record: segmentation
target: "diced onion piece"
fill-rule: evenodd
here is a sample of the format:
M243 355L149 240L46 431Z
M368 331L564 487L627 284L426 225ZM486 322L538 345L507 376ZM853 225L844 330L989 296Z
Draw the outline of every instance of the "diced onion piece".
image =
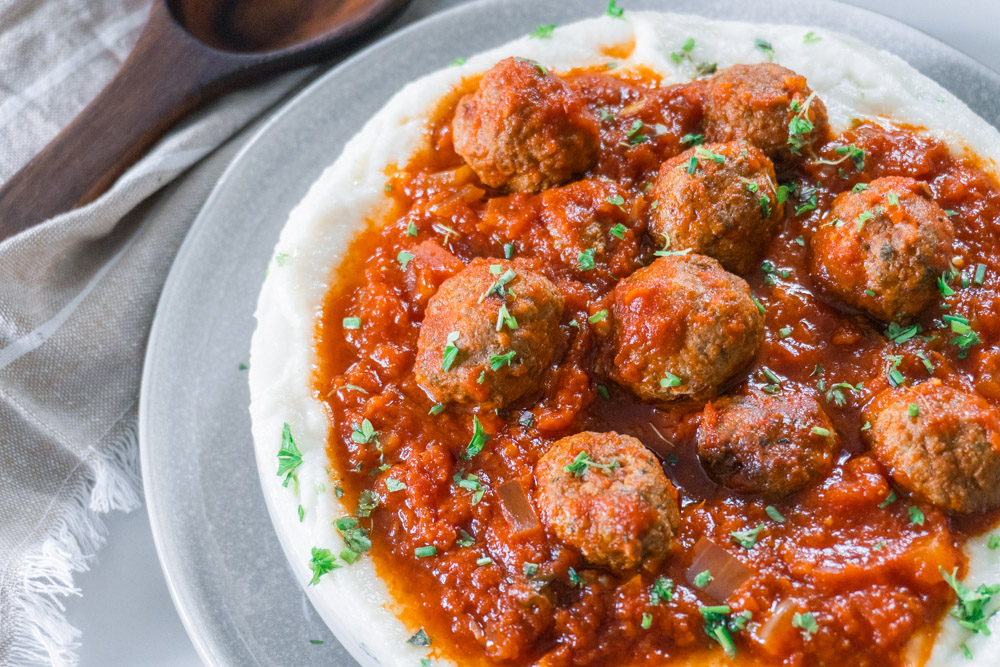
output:
M787 654L787 647L799 631L793 626L794 615L799 609L798 603L792 599L786 599L779 603L776 607L754 633L753 636L765 651L774 656L783 656Z
M506 516L513 528L515 533L520 533L536 529L540 524L521 483L517 478L503 483L498 490Z
M694 557L692 564L685 572L688 583L705 593L720 603L728 600L734 591L740 587L753 574L746 566L723 549L707 538L703 537L696 544L693 551ZM713 578L708 585L702 588L695 586L695 579L698 574L708 570Z

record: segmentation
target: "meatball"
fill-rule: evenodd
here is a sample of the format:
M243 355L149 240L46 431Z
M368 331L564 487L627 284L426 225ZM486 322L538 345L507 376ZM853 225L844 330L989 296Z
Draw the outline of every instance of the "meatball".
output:
M653 212L650 230L657 242L676 250L689 249L716 259L728 270L737 273L746 273L754 268L783 216L783 202L778 201L774 168L772 163L761 150L742 141L694 147L661 165L652 195L657 204Z
M872 426L864 434L875 455L888 470L897 484L919 498L953 513L964 514L988 511L1000 507L1000 412L976 393L948 388L935 379L902 390L890 389L878 395L867 408L865 416Z
M716 260L701 255L664 256L618 283L612 293L609 312L610 332L603 345L599 366L604 373L645 400L667 400L685 397L703 399L711 396L742 367L754 358L763 340L764 318L752 299L749 287L744 280L723 270Z
M607 568L618 573L634 568L646 561L654 565L661 562L674 541L679 525L677 494L654 455L636 438L612 432L606 433L583 432L558 440L535 465L535 503L548 530L560 540L577 550L590 565Z
M753 394L726 398L708 404L701 416L697 434L697 453L706 472L715 482L741 493L757 493L772 497L782 497L802 490L825 478L833 468L840 446L834 427L816 400L808 395L783 393L776 395Z
M550 363L560 339L560 322L564 306L563 297L549 280L518 262L478 258L444 283L430 300L419 332L415 365L416 379L433 399L442 403L477 403L489 409L503 407L537 388L540 377Z
M903 321L915 316L938 297L937 278L949 268L954 233L950 221L934 200L927 184L905 177L884 177L872 181L864 190L841 193L834 201L830 211L811 239L811 272L815 280L831 294L846 304L883 321Z
M485 185L517 192L536 192L567 182L575 174L586 171L597 161L600 145L599 123L586 107L583 98L560 78L537 63L523 58L506 58L485 73L476 92L465 96L459 101L452 124L453 140L456 152L465 159Z
M763 150L780 167L786 167L798 156L813 153L815 146L824 141L828 127L827 112L824 104L808 87L805 77L772 62L749 65L738 64L721 70L708 81L705 94L704 111L705 135L709 142L722 142L744 140Z

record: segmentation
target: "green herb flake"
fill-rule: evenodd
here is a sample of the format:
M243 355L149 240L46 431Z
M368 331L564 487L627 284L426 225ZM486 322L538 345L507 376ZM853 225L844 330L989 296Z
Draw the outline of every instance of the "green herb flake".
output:
M918 506L911 506L908 508L908 512L911 524L922 526L925 521L925 517L923 513Z
M624 224L618 223L609 230L611 235L619 239L623 239L627 228Z
M973 283L978 286L983 285L985 281L986 269L987 268L985 264L979 263L981 264L977 264L973 279Z
M751 550L755 545L759 535L765 528L765 524L760 524L754 528L741 531L731 531L730 535L733 541L748 550Z
M818 632L819 628L814 616L811 612L806 612L802 613L795 613L793 617L793 627L800 628L805 639L810 639L812 635Z
M435 416L439 415L445 410L445 406L441 403L437 403L429 409L429 414Z
M386 480L386 487L389 492L395 492L403 490L407 488L405 483L396 479L392 477L388 477Z
M655 606L673 600L674 582L670 579L662 576L657 579L652 588L650 595L650 603Z
M476 560L477 566L482 567L487 566L493 563L493 559L490 557L482 557Z
M513 358L516 354L516 350L510 350L500 355L491 354L490 361L490 367L492 371L497 371L504 366L511 366Z
M552 34L556 27L556 24L550 24L546 25L538 25L535 31L529 35L529 38L538 39L551 39Z
M310 638L309 643L313 645L323 645L325 641L321 640L311 639Z
M779 329L779 335L781 339L787 338L792 335L792 328L788 326Z
M570 583L578 587L584 586L585 582L581 576L577 572L572 566L568 570L568 576Z
M302 458L301 453L293 439L289 425L286 421L283 426L281 445L277 456L279 464L277 474L277 476L286 476L281 485L287 487L295 471L302 464Z
M343 517L336 520L334 524L338 531L344 539L347 547L356 552L361 553L367 553L371 548L371 543L367 529L360 527L358 518L353 517Z
M703 588L713 581L714 578L709 570L704 570L696 575L693 582L695 586L699 588Z
M408 252L404 251L400 251L397 256L397 260L400 265L402 270L405 271L410 261L414 259L414 255Z
M752 617L751 612L747 611L731 615L730 607L725 605L710 607L702 607L698 609L704 618L705 624L704 630L707 636L721 646L728 657L732 658L736 657L737 649L732 637L733 633L743 630L747 623Z
M473 435L462 457L468 460L480 453L485 445L490 440L491 434L486 434L481 423L475 414L473 417L474 431Z
M467 59L463 57L457 57L448 65L451 66L459 66L464 65L467 61Z
M360 329L361 325L361 320L357 317L344 317L342 324L343 328L349 330L355 330Z
M958 599L956 605L951 612L952 616L958 620L959 624L975 633L989 635L990 631L987 624L994 612L988 615L985 610L994 595L1000 591L1000 585L987 586L981 583L974 592L956 579L957 567L950 575L942 568L938 567L942 577L954 590Z
M606 464L602 464L590 458L586 451L581 451L576 456L572 462L564 467L564 471L573 474L574 477L581 477L591 468L597 468L608 474L620 466L616 457Z
M765 506L765 512L769 518L782 525L786 520L784 516L772 505Z
M811 432L822 437L828 437L832 434L830 430L822 427L815 426L811 428Z
M427 647L431 645L431 640L422 626L416 633L407 640L407 643L419 647Z
M916 418L919 414L919 405L916 403L910 403L907 409L909 417Z
M577 259L580 270L585 271L593 270L596 266L594 255L595 255L595 248L588 248L580 253Z
M774 58L774 51L772 45L767 41L757 38L754 42L755 48L762 52L770 63Z
M642 617L641 624L642 629L649 629L652 624L652 616L648 613L644 613Z
M816 43L823 40L821 36L816 35L815 31L811 30L804 35L803 39L803 43L807 44L811 44Z
M882 509L887 507L893 503L897 500L897 496L894 490L890 490L884 501L877 506Z
M475 539L466 531L460 528L459 532L460 536L456 541L457 545L462 548L467 548L473 546L475 543Z
M300 504L297 509L298 518L300 523L304 522L305 511L302 505Z
M591 315L586 320L591 324L595 324L599 322L603 321L608 317L608 312L606 309L602 309Z
M459 350L456 344L460 336L460 331L453 331L448 334L442 360L442 370L446 372L450 370L457 357Z
M530 579L536 576L538 571L539 565L535 563L525 562L522 567L522 571L525 577Z
M414 549L414 555L418 558L422 558L431 557L437 555L437 549L435 545L425 545L427 546L418 547Z
M616 0L609 0L606 10L606 14L614 18L623 18L624 9L618 6Z
M316 585L322 576L342 566L336 562L336 557L329 549L312 547L312 557L309 563L309 568L313 574L311 579L308 585Z
M990 550L996 550L1000 549L1000 535L994 534L989 537L987 545Z
M620 195L613 195L615 196L610 196L605 199L606 202L611 204L617 207L624 212L623 203L624 205L624 198Z
M704 144L705 140L705 134L700 134L688 133L681 137L681 144L687 144L693 146Z

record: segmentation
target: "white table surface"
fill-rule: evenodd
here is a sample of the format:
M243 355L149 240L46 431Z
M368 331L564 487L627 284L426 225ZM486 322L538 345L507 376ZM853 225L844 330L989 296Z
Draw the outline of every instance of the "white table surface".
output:
M115 513L107 517L108 541L89 571L77 577L83 596L66 600L69 621L82 630L81 667L113 667L119 665L142 665L146 667L197 666L200 661L184 629L170 598L154 547L148 518L144 508L127 515ZM1000 49L996 35L996 26L1000 25L1000 3L995 0L952 0L946 3L933 0L843 0L849 4L875 10L904 22L964 52L995 70L1000 72Z

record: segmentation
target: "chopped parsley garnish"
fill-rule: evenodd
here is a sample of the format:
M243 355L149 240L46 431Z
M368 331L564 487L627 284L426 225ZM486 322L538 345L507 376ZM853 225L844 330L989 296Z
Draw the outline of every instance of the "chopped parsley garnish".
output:
M618 223L609 230L611 235L619 239L623 239L624 235L627 230L627 227L621 223Z
M771 505L765 506L765 511L768 516L777 523L782 524L785 522L785 519L775 507Z
M804 35L803 39L803 43L809 44L818 42L822 40L822 37L816 35L815 31L810 30Z
M606 14L614 18L623 18L624 9L618 6L616 0L609 0L606 11Z
M958 620L959 624L975 633L989 635L990 631L987 624L996 611L986 615L985 609L994 595L1000 591L1000 585L987 586L981 583L976 590L972 591L956 579L957 568L949 575L943 568L938 567L943 579L952 587L958 598L955 608L951 611L951 615Z
M491 354L490 359L490 364L491 370L496 371L503 367L512 365L512 361L517 352L513 350L511 350L500 355Z
M308 641L313 645L323 645L325 641L321 640L311 639Z
M641 624L642 629L649 629L652 624L652 618L651 614L647 613L643 613Z
M506 298L506 285L516 277L516 272L512 269L508 269L497 277L490 287L479 297L478 302L481 303L489 296L495 294L502 299ZM499 273L501 268L500 265L493 265L491 268L491 273Z
M978 335L971 327L967 318L959 315L945 315L941 318L950 324L951 330L958 335L951 339L950 343L959 347L959 352L958 357L962 359L966 358L969 349L974 346L982 342Z
M340 564L336 563L336 557L329 549L312 547L312 557L309 563L309 567L313 575L308 585L316 585L322 576L335 569L342 567Z
M655 582L650 594L650 603L655 606L672 600L674 588L674 584L672 580L661 576Z
M761 371L762 373L769 382L763 389L769 393L776 393L781 389L782 383L781 379L770 369L766 366L762 366Z
M977 266L974 274L973 283L979 286L983 285L985 280L986 268L987 268L985 264L979 263Z
M667 388L680 386L683 384L683 380L679 377L669 372L664 373L667 376L660 380L660 386L663 388Z
M875 214L871 211L864 211L857 217L856 221L857 225L857 229L859 232L863 229L864 223L871 219Z
M275 261L278 267L282 267L286 264L288 257L288 253L279 253L275 255Z
M585 271L593 270L596 266L594 256L595 252L595 248L588 248L580 253L577 259L580 270Z
M342 324L344 329L355 330L360 329L361 323L360 318L356 317L345 317Z
M486 443L490 440L491 435L484 432L483 427L477 416L473 415L474 433L463 456L467 460L472 458L481 452Z
M400 251L397 256L397 260L400 265L402 270L405 271L410 261L414 259L414 255L405 251Z
M894 343L900 344L904 343L914 337L922 331L920 325L915 324L905 328L894 322L889 324L885 336Z
M304 521L305 513L305 511L302 505L300 504L297 509L298 518L300 523Z
M812 433L818 435L822 437L829 437L831 434L830 430L822 427L815 426L811 428Z
M796 155L801 155L801 150L806 144L805 135L809 134L813 131L814 127L813 123L809 120L807 114L809 105L815 96L815 91L809 95L804 104L800 105L795 99L790 106L790 110L796 113L788 124L788 138L787 142L792 153Z
M757 38L754 42L754 46L763 53L769 62L772 62L774 58L774 51L772 45L767 41Z
M835 154L843 157L837 160L826 160L824 159L816 160L816 164L838 165L849 159L851 160L855 167L857 172L863 171L865 164L865 151L854 144L850 144L845 146L839 146L834 149Z
M993 534L989 537L987 545L990 550L996 550L1000 549L1000 535Z
M556 26L555 24L549 24L547 25L538 25L535 31L529 35L529 38L540 39L551 39L553 31L555 30Z
M798 216L816 209L818 205L818 197L814 188L810 187L811 188L804 188L800 196L800 203L795 210L795 215Z
M889 192L887 196L890 206L899 207L899 201L898 194L894 192Z
M911 418L916 418L919 414L919 405L916 403L910 403L908 406L908 413Z
M527 428L531 428L534 424L534 414L528 411L524 411L519 417L518 422L522 427Z
M362 491L359 497L357 509L355 513L357 517L362 518L369 517L372 511L378 507L380 500L371 490L367 490Z
M371 548L371 543L367 529L360 527L358 518L352 517L341 517L333 523L345 541L346 546L353 551L359 553L367 553Z
M779 335L781 339L787 338L792 335L792 329L789 325L780 329L779 330Z
M426 647L431 645L431 640L424 629L425 628L420 628L416 633L407 640L407 643L419 647Z
M688 144L692 146L702 145L705 141L705 135L701 134L687 133L681 139L681 144Z
M714 578L709 570L704 570L696 575L694 578L694 585L700 588L703 588L713 581Z
M886 358L887 363L885 371L891 386L895 388L900 386L905 383L905 378L898 369L898 367L902 361L902 355L887 355Z
M578 587L583 586L585 582L582 578L576 571L572 566L568 570L568 577L570 581L573 585Z
M908 512L910 519L911 524L919 525L923 525L925 520L925 516L918 506L911 506L908 508Z
M460 537L456 540L456 544L460 547L465 548L469 547L475 544L475 540L468 532L463 529L459 530Z
M290 427L287 422L283 425L281 446L277 455L279 464L277 474L277 476L286 476L281 485L287 487L294 474L294 471L301 465L302 461L301 453L296 444L291 434Z
M242 371L248 369L248 366L244 363L240 362L238 366L238 370Z
M407 488L405 483L394 478L390 476L385 480L386 487L389 492L396 492Z
M736 646L732 638L732 634L744 629L747 623L752 617L752 612L746 611L731 615L730 606L721 605L712 607L701 607L699 611L704 617L706 634L713 640L720 644L727 656L731 658L735 657L737 651Z
M476 560L477 566L482 567L487 566L493 563L493 559L490 557L482 557Z
M523 574L527 578L531 578L537 575L539 565L535 563L525 562L522 567Z
M414 549L414 555L418 558L422 558L431 557L437 555L437 550L435 545L425 545L427 546L418 547Z
M884 501L878 505L878 507L884 509L897 500L897 496L894 490L890 490Z
M644 124L641 120L636 119L633 123L628 131L626 131L627 145L634 145L642 143L648 140L649 136L645 134L639 134L640 130L643 128Z
M407 235L411 237L415 237L418 233L418 229L415 223L411 221L408 223L407 230Z
M457 57L451 62L449 66L459 66L463 65L467 62L466 58L462 57Z
M456 343L460 336L460 331L453 331L448 334L442 360L442 370L446 372L450 370L457 357L459 350Z
M762 303L758 300L756 296L751 295L751 297L760 314L765 314L766 310Z
M616 457L606 464L602 464L590 458L587 452L581 450L576 456L572 462L564 467L565 472L572 473L574 477L582 477L590 467L601 469L607 474L616 468L621 467Z
M445 410L445 407L442 403L438 403L430 408L429 413L431 415L436 416L440 414Z
M755 545L760 533L765 528L764 524L760 524L754 528L741 531L731 531L730 535L734 542L748 550L752 549Z
M352 424L352 432L351 437L353 441L359 444L369 444L377 439L379 432L374 429L372 424L368 419L364 419L360 424Z
M502 304L498 312L498 316L496 324L496 331L500 332L505 324L510 330L515 330L519 327L516 318L512 315L510 313L505 304Z
M695 153L699 158L707 159L720 164L725 163L726 159L723 155L713 152L701 146L695 147Z
M605 320L608 316L608 312L606 309L602 309L591 315L587 319L589 323L594 324Z
M624 205L624 198L620 195L608 196L605 201L617 207L624 212L623 203Z
M795 613L793 617L793 627L800 628L803 632L803 637L808 640L811 636L817 632L819 628L814 616L811 612L805 612L803 613Z
M603 400L608 401L610 400L610 395L608 390L605 385L596 385L596 389Z

